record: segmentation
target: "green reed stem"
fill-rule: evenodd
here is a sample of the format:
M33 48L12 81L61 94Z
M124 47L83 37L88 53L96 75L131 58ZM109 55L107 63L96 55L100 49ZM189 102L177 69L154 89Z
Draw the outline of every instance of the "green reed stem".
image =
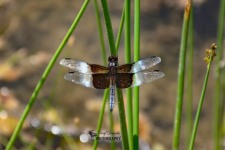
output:
M124 104L122 90L117 88L117 92L118 106L119 113L120 123L122 138L123 149L125 150L129 150L128 136L127 132L126 121L124 106Z
M107 63L106 50L105 45L103 31L101 22L99 9L97 0L94 0L94 4L96 13L96 18L98 26L99 37L100 39L101 49L102 59L105 66L107 65Z
M222 121L221 123L222 119L223 121L222 112L224 106L220 105L225 103L221 101L225 101L225 100L221 98L221 86L222 88L221 81L221 68L220 66L222 58L223 48L224 30L225 12L225 0L220 0L220 4L218 22L217 43L218 44L216 66L216 78L215 82L214 105L214 125L213 130L214 134L213 138L214 146L214 150L222 150L221 144L222 146L220 134L223 132L221 132L222 126Z
M184 83L185 69L186 50L187 42L189 21L191 8L191 1L189 0L185 7L184 18L183 22L182 33L180 49L179 64L178 73L178 77L177 94L175 116L174 125L174 129L173 146L173 150L178 150L179 148L180 137L181 121L182 110L183 100Z
M123 27L124 23L124 20L125 12L123 8L122 16L121 17L119 29L116 41L116 50L118 53L118 50L120 43L121 40ZM114 133L114 125L113 114L112 112L108 113L110 114L110 123L111 121L110 125L110 129L111 133ZM115 141L113 140L112 139L111 146L111 150L115 150L116 149L115 145Z
M125 32L124 36L125 46L125 63L131 63L131 45L130 28L130 9L131 3L130 5L130 0L125 0ZM127 109L128 133L129 146L130 150L133 150L133 122L132 105L132 90L131 88L127 88L126 90L127 104Z
M110 131L111 133L115 133L114 130L114 124L113 111L112 113L109 109L110 123ZM116 148L115 141L114 138L111 142L110 148L111 146L111 150L115 150Z
M133 143L133 148L134 150L138 150L139 148L139 87L134 87L133 90L134 93L133 94L134 101L133 108ZM140 58L140 0L135 0L134 3L134 60L135 62L139 60Z
M120 22L119 29L116 41L116 53L118 53L118 48L119 48L122 35L123 28L124 24L125 12L125 6L124 6L121 18Z
M99 134L102 124L105 110L105 106L107 99L108 101L109 95L109 89L108 89L106 90L105 90L103 98L103 103L101 108L99 117L98 121L97 130L96 128L97 134ZM122 34L123 27L124 21L124 10L123 10L120 23L119 29L116 41L116 52L118 51L118 47L119 47ZM113 125L114 123L113 119L113 115L110 111L109 116L110 114L110 130L112 134L113 132ZM92 149L96 150L98 145L98 140L95 139L94 144ZM111 148L112 150L115 149L115 144L113 140L111 143ZM103 57L103 62L106 62L107 58L103 56L102 59ZM98 28L101 33L102 33L102 28ZM96 2L95 5L98 5ZM99 9L97 6L96 9ZM101 24L101 21L98 22ZM102 39L101 42L104 42ZM95 11L98 12L100 11Z
M114 40L114 36L112 27L111 20L109 12L108 5L106 0L101 0L103 11L104 16L105 20L106 28L108 36L108 40L110 48L111 55L116 56L117 56L115 44Z
M126 123L124 107L123 97L121 89L117 89L118 104L119 110L120 123L121 129L122 138L123 148L125 149L129 149L127 134L127 130ZM107 1L105 0L101 0L103 9L104 16L105 20L106 28L108 36L109 45L110 47L111 55L116 56L117 56L117 52L114 41L114 37L112 27L111 21L108 8Z
M128 141L127 136L127 131L125 115L124 109L124 105L122 91L119 89L117 89L118 104L119 110L120 123L121 129L123 148L125 149L129 149ZM114 37L112 27L111 21L108 8L107 1L105 0L101 0L103 9L104 16L105 20L106 28L108 36L109 45L110 47L111 55L116 56L117 56L116 49L114 41Z
M118 102L119 114L120 118L121 132L122 130L123 145L124 149L127 149L129 145L128 144L127 132L126 127L126 119L124 123L125 114L123 101L122 92L119 88L117 91ZM123 13L122 13L119 29L117 38L116 43L116 49L118 53L118 49L122 35L123 25L124 25L125 11L125 4L124 6ZM119 91L121 92L118 92Z
M125 40L124 38L125 42L125 63L130 63L131 61L131 45L130 30L130 0L125 0Z
M198 124L200 119L200 115L202 108L203 103L204 101L205 93L208 81L209 74L212 62L214 56L215 55L211 54L209 62L207 66L206 76L205 77L203 86L201 96L200 98L198 107L196 115L194 124L191 137L189 146L189 150L193 150L194 146L194 144L195 140L198 127Z
M44 83L55 63L62 50L66 44L69 38L73 32L77 25L90 0L86 0L83 4L77 16L76 17L67 33L59 46L53 56L45 70L42 76L33 92L31 97L19 121L12 135L8 144L7 145L6 150L11 150L14 143L17 137L20 132L24 122L32 107L34 102L35 102L36 98Z
M194 47L194 39L193 18L193 9L191 9L190 16L188 39L189 39L188 43L187 60L187 103L186 107L187 123L186 135L187 137L187 143L191 143L190 142L192 127L193 119L192 115L193 93L193 65ZM194 7L192 6L191 6L192 8Z
M102 60L105 66L107 65L107 61L105 45L104 40L103 32L101 22L99 9L97 0L94 0L95 9L96 13L96 18L98 25L98 29L100 41L101 47ZM104 116L105 109L106 103L109 97L109 89L106 89L104 92L103 101L99 116L96 132L97 132L97 137L99 134L101 129ZM91 149L96 150L98 145L98 141L96 138L94 141L93 148Z
M106 89L104 93L102 106L101 109L99 116L97 127L96 133L97 131L97 138L99 134L101 129L104 115L106 103L109 97L109 89ZM93 148L91 149L96 150L98 145L98 141L96 138L94 141Z

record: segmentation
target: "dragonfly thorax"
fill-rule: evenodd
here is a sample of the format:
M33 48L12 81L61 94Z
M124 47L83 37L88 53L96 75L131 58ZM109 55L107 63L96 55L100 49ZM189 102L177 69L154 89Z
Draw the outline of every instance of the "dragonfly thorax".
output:
M116 75L117 71L117 67L116 67L118 64L118 58L113 56L110 56L108 59L108 71L109 69L108 73L110 77L111 75L111 77Z

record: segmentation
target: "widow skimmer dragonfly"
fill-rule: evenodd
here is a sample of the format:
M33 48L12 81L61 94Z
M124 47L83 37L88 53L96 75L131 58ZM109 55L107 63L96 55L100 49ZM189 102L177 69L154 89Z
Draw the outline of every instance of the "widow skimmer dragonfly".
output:
M110 111L112 111L114 107L115 97L115 88L121 88L121 89L130 87L139 86L145 83L148 83L155 80L163 77L164 73L158 70L147 70L151 67L161 62L161 57L154 56L144 59L138 61L130 64L125 64L118 67L118 58L114 56L110 56L108 59L108 67L102 66L95 64L89 64L80 60L76 60L69 58L62 59L60 62L61 65L69 68L73 70L73 72L68 72L64 77L65 79L84 86L87 87L99 89L103 89L110 88Z

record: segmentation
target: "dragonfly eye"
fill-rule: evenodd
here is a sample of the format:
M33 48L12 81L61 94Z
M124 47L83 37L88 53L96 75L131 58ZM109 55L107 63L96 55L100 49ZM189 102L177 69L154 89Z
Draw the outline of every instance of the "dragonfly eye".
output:
M112 67L112 66L116 66L117 63L113 62L109 62L109 66Z

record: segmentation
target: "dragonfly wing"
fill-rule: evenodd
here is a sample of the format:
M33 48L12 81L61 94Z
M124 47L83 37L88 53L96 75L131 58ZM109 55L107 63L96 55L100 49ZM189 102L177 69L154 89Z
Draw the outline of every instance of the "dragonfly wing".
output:
M116 74L116 87L119 88L127 88L131 86L132 85L133 75L135 74L131 73L120 73Z
M155 71L145 71L139 72L134 74L132 78L133 80L131 87L132 85L132 87L137 86L139 86L143 84L148 83L163 77L164 75L164 73L158 70L153 70Z
M107 74L85 74L78 72L70 72L66 74L65 74L64 78L67 80L68 80L74 83L82 85L86 87L94 88L99 89L105 89L109 87L109 82L110 84L109 78Z
M138 61L133 64L130 71L132 73L134 73L146 70L155 65L161 62L161 58L156 56L154 56L144 59Z
M108 68L103 66L93 64L89 64L85 62L79 60L75 60L70 58L64 58L66 59L62 59L60 62L61 65L69 68L75 71L86 74L104 73L107 73L108 72Z
M100 89L105 89L109 87L110 83L110 79L108 75L109 74L104 74L100 73L102 74L93 74L93 84L95 88Z
M65 79L74 83L82 85L86 87L94 88L92 75L90 74L85 74L78 72L68 72L68 73L64 75L64 77Z
M132 64L125 64L117 67L117 73L129 73L133 71L131 71L133 66L135 63L130 63Z

